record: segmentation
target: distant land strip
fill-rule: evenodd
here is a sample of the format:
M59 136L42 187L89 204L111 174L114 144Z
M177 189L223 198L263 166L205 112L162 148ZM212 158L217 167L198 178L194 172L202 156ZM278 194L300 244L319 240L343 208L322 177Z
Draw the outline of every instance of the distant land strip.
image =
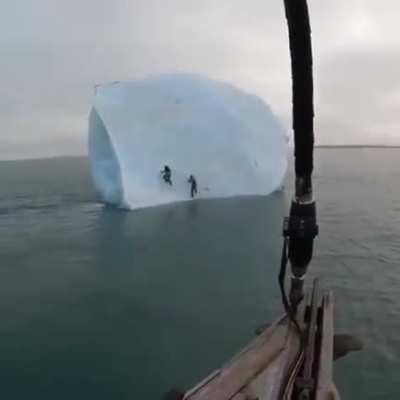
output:
M378 148L387 149L399 149L400 145L381 145L377 144L379 145L316 145L313 147L318 148L326 149L345 148L375 148L380 149Z

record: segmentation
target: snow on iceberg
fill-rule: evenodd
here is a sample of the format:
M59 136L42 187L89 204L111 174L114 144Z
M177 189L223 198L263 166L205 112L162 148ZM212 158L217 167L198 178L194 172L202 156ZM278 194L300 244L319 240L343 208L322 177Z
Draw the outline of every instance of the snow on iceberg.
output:
M259 98L237 89L230 85L194 75L175 74L148 78L140 81L118 82L97 87L94 103L89 120L89 153L93 178L101 200L106 203L121 207L134 209L190 199L190 187L188 177L194 174L198 185L198 198L209 198L251 195L267 195L281 186L286 170L287 141L283 128L268 106ZM161 171L166 164L171 168L173 186L168 185L162 178Z

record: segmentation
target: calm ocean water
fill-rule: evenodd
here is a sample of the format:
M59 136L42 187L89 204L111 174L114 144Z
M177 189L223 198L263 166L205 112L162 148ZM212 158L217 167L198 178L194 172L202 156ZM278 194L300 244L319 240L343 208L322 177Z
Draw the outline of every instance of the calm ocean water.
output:
M226 360L250 340L257 326L278 316L282 311L277 284L281 239L282 218L287 211L292 187L290 173L286 190L267 197L192 202L132 212L118 211L96 204L86 159L65 158L48 160L0 162L0 389L4 399L157 399L172 386L189 387ZM334 290L336 302L336 326L338 331L357 334L365 341L366 350L351 355L335 364L336 381L343 399L400 399L400 149L319 149L316 154L315 191L317 196L320 232L309 277L320 276L323 287Z

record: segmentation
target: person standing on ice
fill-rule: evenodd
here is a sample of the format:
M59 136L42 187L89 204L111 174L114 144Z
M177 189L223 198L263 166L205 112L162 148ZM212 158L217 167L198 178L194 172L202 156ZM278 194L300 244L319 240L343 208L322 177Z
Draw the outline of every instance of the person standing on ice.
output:
M197 195L197 182L193 175L190 175L188 182L190 183L191 189L191 197L193 198L196 193Z
M161 172L163 178L165 182L172 186L171 174L171 170L168 165L165 165L163 170Z

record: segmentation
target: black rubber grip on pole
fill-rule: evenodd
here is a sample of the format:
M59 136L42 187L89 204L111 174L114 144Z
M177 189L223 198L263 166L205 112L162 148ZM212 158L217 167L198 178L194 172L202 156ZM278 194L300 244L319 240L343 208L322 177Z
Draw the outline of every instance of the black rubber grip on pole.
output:
M315 203L303 204L292 202L290 212L289 218L285 219L284 229L283 233L285 237L289 238L288 257L291 263L293 275L303 275L306 271L308 265L312 259L314 238L318 235L318 226L316 220L316 208Z

